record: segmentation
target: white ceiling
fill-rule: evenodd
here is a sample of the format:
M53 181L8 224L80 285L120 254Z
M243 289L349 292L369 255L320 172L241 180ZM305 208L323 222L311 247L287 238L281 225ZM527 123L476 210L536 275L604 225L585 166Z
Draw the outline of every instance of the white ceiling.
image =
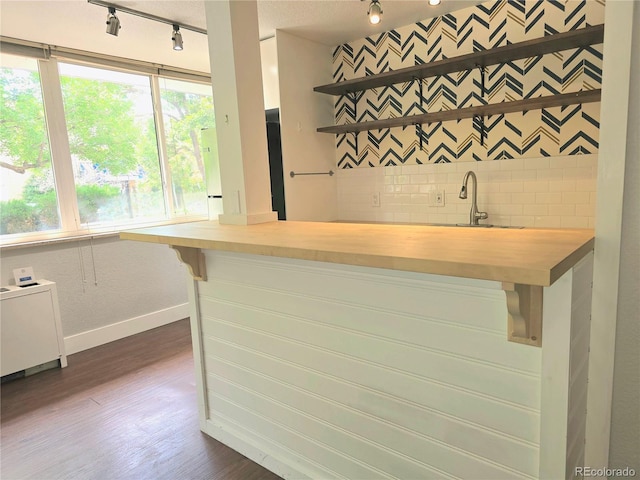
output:
M106 8L90 4L83 0L0 0L0 35L117 56L137 59L201 71L209 71L207 36L186 30L182 31L185 49L181 52L171 50L171 26L124 13L118 13L122 27L118 38L105 33ZM453 11L482 2L477 0L442 0L441 6L431 7L426 0L380 0L384 11L383 20L379 26L369 25L366 14L369 1L351 0L258 0L259 30L260 38L272 37L278 29L327 45L333 46ZM138 1L112 0L113 5L126 7L172 20L179 24L186 24L205 29L204 0L148 0Z

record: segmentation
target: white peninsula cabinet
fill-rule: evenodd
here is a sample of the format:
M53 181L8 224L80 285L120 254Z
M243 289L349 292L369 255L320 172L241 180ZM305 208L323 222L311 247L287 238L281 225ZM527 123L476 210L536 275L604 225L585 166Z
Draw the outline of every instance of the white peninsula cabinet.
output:
M585 432L593 237L592 230L467 228L429 226L280 222L243 226L220 225L213 221L123 232L122 238L171 245L188 265L195 280L189 282L191 317L201 430L285 478L408 479L464 478L469 479L572 478L576 467L583 466Z

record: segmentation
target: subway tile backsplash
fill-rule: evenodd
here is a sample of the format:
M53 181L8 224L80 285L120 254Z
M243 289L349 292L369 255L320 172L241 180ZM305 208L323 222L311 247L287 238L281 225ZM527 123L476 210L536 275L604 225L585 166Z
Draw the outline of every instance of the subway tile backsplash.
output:
M489 161L343 169L337 170L339 220L416 223L457 223L468 222L472 191L466 201L458 198L465 171L474 170L478 179L478 208L489 213L489 219L484 222L500 225L537 227L594 228L597 154L571 156L510 159ZM444 195L444 206L435 206L437 192ZM379 207L374 206L373 195L379 195Z

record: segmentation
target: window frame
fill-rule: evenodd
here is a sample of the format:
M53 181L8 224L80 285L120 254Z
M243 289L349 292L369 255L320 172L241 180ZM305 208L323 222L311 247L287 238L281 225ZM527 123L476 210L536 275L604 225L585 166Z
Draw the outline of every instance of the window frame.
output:
M171 171L166 152L166 134L162 108L160 78L168 78L211 86L210 74L177 69L143 62L38 44L32 47L22 45L30 42L12 43L3 38L0 43L3 53L36 59L38 64L48 139L50 144L53 174L60 216L60 229L0 235L0 248L45 243L109 234L116 235L121 231L136 228L208 220L208 212L201 215L176 215L171 180ZM149 80L152 100L159 164L165 211L164 218L155 220L140 220L129 222L112 222L90 227L81 225L72 163L58 64L60 62L147 76ZM17 45L21 48L14 51L10 47ZM202 195L207 195L206 188Z

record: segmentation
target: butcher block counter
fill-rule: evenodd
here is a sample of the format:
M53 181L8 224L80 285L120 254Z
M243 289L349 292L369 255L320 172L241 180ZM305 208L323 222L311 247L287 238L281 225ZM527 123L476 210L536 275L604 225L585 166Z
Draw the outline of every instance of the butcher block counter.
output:
M593 249L594 237L593 229L532 229L441 226L346 223L295 222L287 221L244 226L221 225L216 222L198 222L123 232L120 238L179 246L355 265L543 286L549 286Z
M188 283L201 430L285 478L492 478L573 478L584 457L593 241L592 230L295 222L286 221L242 226L203 222L149 228L122 232L121 239L170 245L193 275Z

